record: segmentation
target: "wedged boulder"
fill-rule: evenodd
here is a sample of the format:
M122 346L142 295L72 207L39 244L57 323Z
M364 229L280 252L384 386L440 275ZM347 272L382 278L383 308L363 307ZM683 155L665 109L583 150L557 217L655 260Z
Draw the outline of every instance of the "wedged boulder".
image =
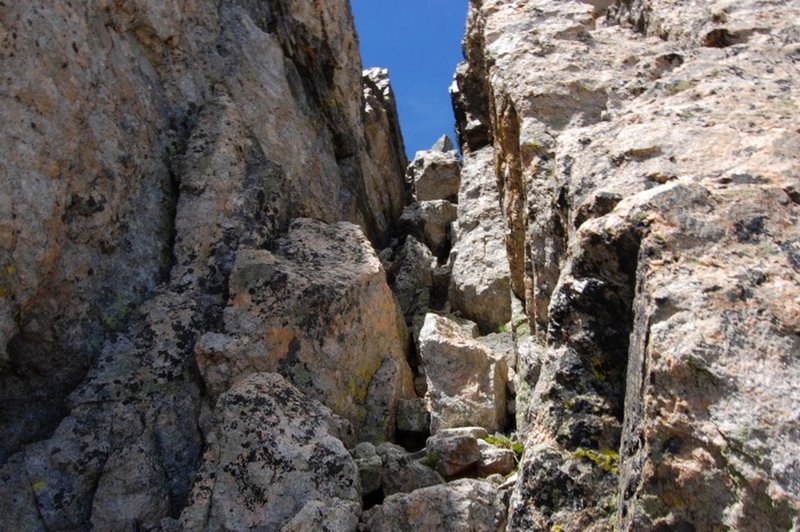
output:
M288 234L276 242L271 250L243 250L237 253L230 280L230 301L224 312L224 333L209 333L201 337L196 348L197 362L213 397L219 396L235 379L254 372L279 372L302 391L348 419L361 440L383 441L394 436L396 400L414 396L411 372L405 357L408 344L408 332L386 281L383 269L369 242L357 226L343 222L329 225L315 220L297 219L291 223Z
M478 438L484 438L488 436L487 431L480 427L463 427L455 429L445 429L428 438L426 444L427 462L445 477L453 477L469 470L478 464L482 457Z
M376 450L382 461L382 470L381 474L383 493L387 495L401 492L406 493L428 486L445 483L441 475L429 466L419 462L401 446L389 443L384 443L378 446Z
M446 317L433 314L427 314L419 338L419 352L427 383L427 396L431 405L431 433L448 428L467 426L480 426L492 432L504 429L506 414L506 402L507 366L505 361L469 334L462 325Z
M435 262L434 257L426 246L412 236L408 236L393 262L389 277L389 281L402 311L408 323L414 315L426 312L430 302L430 288L432 284L432 267Z
M430 150L417 152L413 161L409 164L406 174L407 181L412 182L414 187L414 197L416 201L439 200L448 200L454 203L458 201L458 195L460 180L461 163L455 151L448 152Z
M419 201L411 204L404 209L399 221L401 227L421 241L433 252L440 261L446 261L451 245L451 225L457 218L458 207L448 200L431 200L429 201Z
M430 414L427 409L424 399L420 398L414 398L416 399L402 400L398 401L397 420L397 429L404 432L421 433L428 433L430 425Z
M461 479L447 484L423 488L407 494L397 494L387 497L382 504L363 513L361 521L366 530L377 532L415 531L429 530L460 532L464 530L475 532L496 532L504 529L506 521L506 509L496 487L488 482L471 479Z
M449 300L454 311L459 311L463 316L476 322L484 334L490 333L511 320L511 285L504 229L506 223L503 217L494 171L494 149L487 147L465 156L459 192L458 221L455 226L453 247L451 253L452 270L449 291Z
M181 515L181 529L186 530L238 530L249 529L276 530L285 525L296 531L299 524L317 522L317 516L324 522L348 523L342 508L357 514L361 499L358 470L340 438L347 438L348 424L321 404L305 396L280 375L272 373L258 373L246 377L221 396L216 407L214 426L207 443L207 450L193 487L189 505Z

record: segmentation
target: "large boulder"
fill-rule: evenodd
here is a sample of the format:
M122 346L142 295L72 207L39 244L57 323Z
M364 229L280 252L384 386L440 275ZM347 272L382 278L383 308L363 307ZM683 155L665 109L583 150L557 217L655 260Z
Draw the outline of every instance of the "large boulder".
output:
M491 332L511 320L511 283L505 241L504 221L494 171L494 151L490 146L476 152L465 156L459 193L458 219L451 257L452 265L449 298L453 310L478 323L483 333Z
M515 452L511 449L493 445L482 439L478 441L480 452L480 459L477 465L478 474L482 477L487 477L494 474L506 475L512 472L516 466L516 461Z
M446 428L466 426L481 426L492 432L504 429L506 416L506 387L508 370L504 359L494 353L473 337L458 323L446 317L427 313L419 338L420 356L427 382L427 395L431 405L431 434Z
M295 531L300 524L316 522L315 516L354 526L343 514L357 515L360 507L360 487L358 470L340 438L349 439L349 425L321 404L305 396L278 374L258 373L241 380L219 399L214 417L214 424L200 470L194 484L189 506L182 512L180 524L183 530L238 530L249 529L276 530L285 524Z
M405 358L409 335L386 281L383 269L369 242L356 226L344 222L330 225L309 219L298 219L292 223L286 236L276 241L272 250L246 250L238 253L231 275L229 304L224 313L224 333L208 333L201 338L196 349L198 365L213 396L218 396L236 379L253 372L275 371L282 374L302 391L351 421L361 439L379 441L391 438L394 432L396 400L414 396L411 372Z
M407 494L397 494L387 497L382 504L363 513L362 522L366 529L375 532L387 532L419 530L433 530L445 532L459 532L466 530L477 532L498 532L504 529L506 520L506 509L496 487L487 482L473 479L463 479L446 484L424 488Z

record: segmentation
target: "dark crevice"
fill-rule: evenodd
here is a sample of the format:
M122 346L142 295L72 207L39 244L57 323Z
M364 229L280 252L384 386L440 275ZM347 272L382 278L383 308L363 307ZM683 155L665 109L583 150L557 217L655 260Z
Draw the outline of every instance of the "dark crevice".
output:
M723 48L739 44L743 44L747 42L751 32L741 31L732 31L725 28L717 28L707 33L703 39L703 47Z
M378 505L382 504L385 498L385 494L381 488L379 489L364 495L362 501L362 506L364 511L368 510Z

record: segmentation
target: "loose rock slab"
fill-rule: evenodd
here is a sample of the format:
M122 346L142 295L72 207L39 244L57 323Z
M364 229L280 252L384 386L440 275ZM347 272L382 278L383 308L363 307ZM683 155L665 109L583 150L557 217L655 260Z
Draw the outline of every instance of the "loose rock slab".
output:
M190 504L182 513L181 526L183 530L242 530L246 529L277 530L284 525L291 524L290 529L299 529L296 525L326 520L325 516L338 523L345 523L342 507L357 513L360 502L360 487L358 470L339 437L347 437L348 424L321 404L306 397L278 374L260 373L247 377L222 395L217 405L214 427L209 439L207 452L192 491Z
M236 378L253 372L274 371L283 375L302 391L350 420L361 440L390 440L394 432L396 400L414 396L411 372L405 358L408 333L386 281L383 269L369 242L357 226L345 222L329 225L315 220L299 219L293 222L286 237L278 240L272 250L242 250L237 255L230 281L231 300L224 314L226 334L210 333L203 336L196 349L198 364L213 395L218 396Z
M427 381L428 390L427 395L431 404L431 434L443 429L467 426L480 426L492 432L502 430L505 424L507 367L505 361L467 333L463 326L448 318L434 314L427 314L419 337L420 355Z

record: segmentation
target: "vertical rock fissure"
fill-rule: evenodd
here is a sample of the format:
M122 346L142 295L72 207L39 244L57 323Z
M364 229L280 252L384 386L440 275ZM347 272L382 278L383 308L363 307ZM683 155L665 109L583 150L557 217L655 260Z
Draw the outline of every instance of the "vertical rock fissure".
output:
M525 206L527 195L523 176L522 161L520 151L520 138L519 119L513 102L506 97L497 111L497 125L494 129L494 142L496 150L496 172L504 218L507 226L505 239L511 276L511 289L518 299L524 302L526 298L524 277L525 269L527 219Z
M556 526L562 520L590 522L608 521L617 511L618 491L619 452L624 410L629 341L634 322L633 307L636 285L637 263L642 229L631 225L618 228L603 225L599 219L581 228L551 301L548 335L548 351L529 414L532 423L530 444L532 448L527 456L511 506L510 521L513 528Z

